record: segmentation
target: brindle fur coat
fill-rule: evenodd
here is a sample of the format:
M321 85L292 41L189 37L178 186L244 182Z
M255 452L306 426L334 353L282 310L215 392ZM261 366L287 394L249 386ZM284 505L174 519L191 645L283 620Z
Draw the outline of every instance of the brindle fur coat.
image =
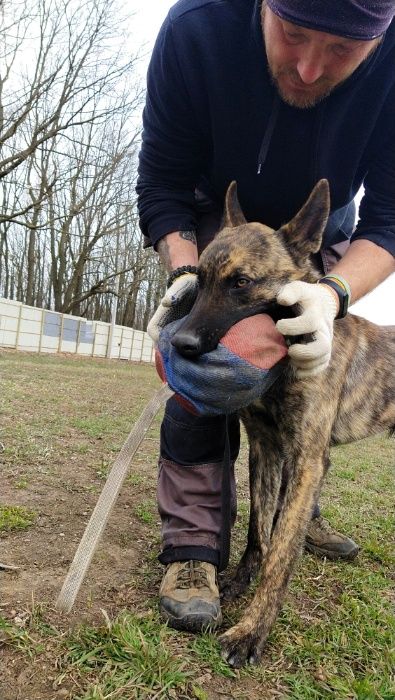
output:
M344 444L395 427L395 327L381 327L349 313L344 319L335 321L332 358L329 367L318 375L299 380L290 365L265 395L240 413L248 435L250 448L249 460L251 507L247 546L233 578L224 591L225 598L231 599L243 592L253 576L260 572L260 582L252 600L238 623L219 637L225 659L233 666L259 662L269 633L281 607L291 575L304 542L305 531L329 464L330 445ZM172 340L179 351L188 356L195 356L213 349L228 329L242 318L258 313L268 313L276 320L290 313L296 315L297 308L278 307L276 300L278 292L288 281L299 280L314 283L319 278L310 257L319 251L329 209L329 188L326 180L320 180L301 211L287 224L275 231L259 223L247 223L238 203L235 182L230 186L226 198L223 228L202 254L199 265L199 293L193 309ZM287 469L288 479L284 502L273 528L284 464Z

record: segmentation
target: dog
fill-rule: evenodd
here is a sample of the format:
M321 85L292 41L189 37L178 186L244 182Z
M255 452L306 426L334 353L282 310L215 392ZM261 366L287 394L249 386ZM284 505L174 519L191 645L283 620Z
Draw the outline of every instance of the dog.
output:
M260 661L268 635L278 615L291 576L304 542L305 532L329 465L329 446L348 443L395 427L395 327L380 327L352 314L334 322L333 352L329 368L314 376L299 380L290 364L263 397L240 412L249 440L250 497L251 503L247 545L233 579L224 591L226 600L233 599L245 590L253 577L260 571L260 581L251 602L238 623L219 637L223 656L233 668ZM223 227L201 256L199 264L199 292L193 308L173 337L172 343L181 354L192 358L211 351L231 326L245 317L267 312L274 320L290 315L298 315L298 308L279 306L276 300L277 294L286 283L295 280L315 283L320 276L312 261L320 247L329 212L329 186L327 180L319 180L300 212L288 223L276 231L260 223L247 223L238 202L236 183L231 184L226 195ZM287 469L288 477L285 496L280 512L276 513L283 467Z

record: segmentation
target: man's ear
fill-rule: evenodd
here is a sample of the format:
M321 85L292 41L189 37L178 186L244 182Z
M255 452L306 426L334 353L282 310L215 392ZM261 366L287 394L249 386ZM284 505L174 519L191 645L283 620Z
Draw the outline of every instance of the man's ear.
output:
M228 188L226 195L223 215L223 219L221 228L229 227L232 228L247 223L240 206L237 195L237 185L235 181L232 181Z
M315 186L308 199L302 208L290 222L280 228L279 232L287 249L303 263L307 260L308 256L319 251L321 246L323 233L327 222L330 210L330 201L329 184L326 179L321 179Z

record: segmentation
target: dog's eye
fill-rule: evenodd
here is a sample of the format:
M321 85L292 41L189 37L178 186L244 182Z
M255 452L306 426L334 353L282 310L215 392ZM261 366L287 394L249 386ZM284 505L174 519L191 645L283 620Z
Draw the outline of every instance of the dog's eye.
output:
M248 286L250 283L251 285L251 280L249 278L243 277L239 277L234 281L233 288L239 289Z

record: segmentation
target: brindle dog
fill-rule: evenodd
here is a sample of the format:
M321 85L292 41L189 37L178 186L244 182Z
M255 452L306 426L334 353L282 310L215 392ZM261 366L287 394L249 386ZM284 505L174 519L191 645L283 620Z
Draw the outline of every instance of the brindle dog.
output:
M232 581L225 590L225 598L231 599L243 592L255 574L261 572L260 582L252 600L239 622L220 637L224 658L233 666L259 662L268 635L280 609L288 583L304 541L305 530L328 467L330 446L351 442L395 426L395 327L380 327L354 315L335 321L332 359L328 368L318 375L298 380L290 365L265 395L240 413L248 435L250 447L249 459L251 507L247 546ZM275 320L298 310L277 306L276 295L288 281L299 280L314 283L319 277L310 257L319 251L329 211L329 188L326 180L321 179L296 217L276 231L258 223L247 223L238 202L235 182L230 185L226 198L223 228L203 253L199 265L199 294L192 310L174 337L172 342L184 356L197 356L216 347L220 339L235 322L258 313L269 313ZM286 494L277 520L276 509L284 464L288 474Z

